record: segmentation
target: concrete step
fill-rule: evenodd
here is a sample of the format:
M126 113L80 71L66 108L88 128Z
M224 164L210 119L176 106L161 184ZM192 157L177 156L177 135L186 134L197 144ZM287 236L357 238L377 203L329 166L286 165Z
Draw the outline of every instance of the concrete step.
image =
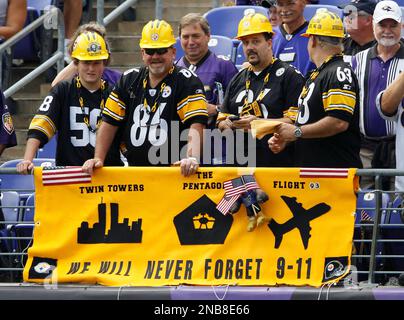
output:
M162 16L164 20L170 19L171 20L179 20L185 15L192 12L203 14L208 11L212 8L212 4L186 3L178 5L176 4L169 3L164 5L162 12ZM137 21L148 21L154 19L155 15L155 6L147 4L139 4L136 8L136 15Z
M42 98L46 97L51 89L51 84L49 83L41 83L40 86L40 97Z
M24 129L17 129L15 130L17 139L18 146L25 146L26 144L26 140L27 136L28 128Z
M15 130L16 129L28 129L30 123L34 115L35 114L25 113L19 113L21 114L16 114L12 116L12 118Z
M127 21L123 21L118 23L118 30L119 34L124 35L139 35L140 37L143 28L146 22L147 21L137 21L131 22ZM167 21L172 27L175 35L179 34L178 33L177 29L178 31L179 22L170 20L171 21Z
M113 52L126 51L138 51L140 50L139 45L140 40L140 36L132 35L113 35L115 36L110 36L107 38L111 48L112 53Z
M1 156L0 161L2 163L11 160L18 159L22 159L24 155L25 149L25 144L26 136L24 137L17 138L17 146L5 149ZM23 144L19 143L23 142Z
M16 93L12 97L19 97L22 95L27 94L31 96L40 94L41 89L40 87L42 83L46 83L49 81L53 80L53 75L52 77L50 72L48 77L48 71L45 71L36 78L26 85ZM20 80L34 69L39 66L39 63L33 62L27 62L20 66L16 66L12 67L11 72L11 84L13 84ZM47 70L52 70L52 74L56 74L56 66L55 69L51 68Z
M43 101L43 99L38 96L25 96L23 97L15 98L16 104L16 115L25 114L35 114L37 111L40 105Z
M142 64L142 60L140 52L140 48L139 51L135 52L113 52L111 56L112 57L111 59L112 65L116 65L118 64L121 66L133 67L137 65L141 65Z

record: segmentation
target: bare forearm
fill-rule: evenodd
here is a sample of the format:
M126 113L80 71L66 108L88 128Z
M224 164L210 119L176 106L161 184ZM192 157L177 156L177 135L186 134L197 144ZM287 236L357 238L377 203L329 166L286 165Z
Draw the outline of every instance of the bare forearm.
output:
M32 161L35 157L40 145L40 141L37 139L33 138L29 138L27 142L25 151L24 156L24 160L27 160Z
M0 36L6 39L10 38L12 36L22 29L24 25L26 19L27 11L27 5L26 0L13 0L9 2L6 18L6 24L0 27Z
M395 114L400 103L404 98L404 73L401 73L397 79L388 87L382 95L381 102L381 109L384 113L388 115Z
M99 159L103 162L104 162L106 156L119 127L111 125L103 121L97 132L96 143L94 158Z
M188 157L194 157L198 159L200 158L203 141L203 129L206 127L202 124L198 123L195 123L191 125L188 137L187 154Z
M316 122L311 124L303 125L301 127L303 134L302 138L323 138L333 136L346 130L349 126L348 122L332 117L328 116Z

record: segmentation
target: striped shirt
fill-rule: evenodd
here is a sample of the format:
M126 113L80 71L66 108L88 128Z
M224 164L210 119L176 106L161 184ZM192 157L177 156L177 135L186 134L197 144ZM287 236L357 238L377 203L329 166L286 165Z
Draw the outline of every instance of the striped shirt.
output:
M385 62L378 56L377 49L377 45L370 48L355 55L352 62L353 68L358 78L360 89L360 129L362 134L368 138L379 139L390 136L394 136L396 131L396 126L394 121L383 119L380 115L376 107L376 97L382 91L387 88L404 69L404 47L400 42L400 48L395 56Z

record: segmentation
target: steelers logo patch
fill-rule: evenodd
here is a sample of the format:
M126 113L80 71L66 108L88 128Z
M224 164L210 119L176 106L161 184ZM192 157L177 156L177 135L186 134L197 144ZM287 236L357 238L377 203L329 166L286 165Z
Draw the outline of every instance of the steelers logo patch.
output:
M157 33L153 33L151 36L151 40L156 41L158 40L159 36Z
M172 91L171 87L170 86L166 86L163 90L162 95L163 98L166 98L170 96Z
M34 268L35 272L40 273L49 273L50 269L51 271L51 267L48 263L44 262L41 262L34 266Z
M101 51L101 47L99 43L93 42L91 43L90 43L87 49L87 50L90 55L97 54Z
M282 75L283 73L284 75L285 69L286 68L281 68L276 71L276 76L278 77Z

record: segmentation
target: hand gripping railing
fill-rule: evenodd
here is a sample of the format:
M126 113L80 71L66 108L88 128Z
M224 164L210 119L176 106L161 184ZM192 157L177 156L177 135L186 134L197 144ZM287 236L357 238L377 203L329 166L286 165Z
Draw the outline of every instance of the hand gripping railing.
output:
M58 73L64 68L64 24L63 15L59 9L53 6L51 6L45 13L38 18L12 37L0 45L0 57L5 50L13 45L27 35L32 32L43 24L46 29L58 29L58 45L56 53L51 57L5 91L4 94L6 98L12 95L49 68L56 63ZM0 59L0 80L1 82L2 63L2 59Z

